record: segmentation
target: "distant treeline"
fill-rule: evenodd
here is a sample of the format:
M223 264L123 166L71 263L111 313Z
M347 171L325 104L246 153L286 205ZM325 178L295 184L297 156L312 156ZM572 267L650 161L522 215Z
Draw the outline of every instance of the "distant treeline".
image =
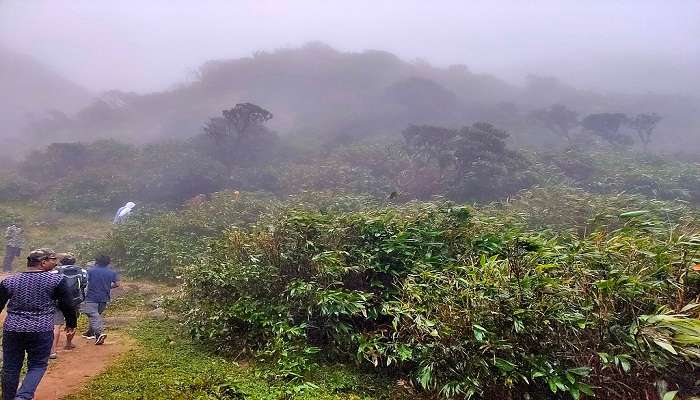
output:
M575 89L552 78L530 76L523 87L513 86L488 75L475 73L462 65L439 68L420 62L409 63L387 52L342 53L317 42L300 48L279 50L271 53L261 52L249 58L213 61L203 64L193 82L163 92L143 94L114 91L103 94L77 112L46 111L38 101L20 138L29 146L38 141L64 142L114 138L130 143L147 143L168 138L184 140L200 130L202 122L222 109L246 100L274 110L276 117L269 127L307 146L323 147L338 141L350 142L400 131L410 124L443 126L457 128L478 121L487 121L513 133L511 141L519 146L546 148L569 145L558 127L552 132L545 124L533 124L533 115L553 104L562 104L584 117L589 114L603 113L635 115L657 113L664 117L654 142L656 148L683 150L700 147L700 142L690 134L700 128L700 100L690 97L648 94L632 95L604 95ZM610 138L627 140L621 136L607 133Z
M533 118L570 140L569 148L536 153L509 148L507 131L486 122L478 122L457 129L431 125L410 125L394 136L366 139L349 143L339 140L320 148L300 146L294 138L279 136L264 125L273 118L272 112L252 103L241 103L204 122L202 132L188 139L163 141L139 147L112 140L99 140L88 143L79 142L53 143L42 149L38 149L0 177L0 200L39 199L51 203L57 210L108 210L130 200L162 206L177 206L195 196L227 189L266 192L281 196L308 190L328 190L347 193L365 193L387 201L398 202L442 196L461 202L478 202L504 198L539 183L565 182L597 192L634 192L665 199L678 198L695 202L700 201L700 168L696 163L675 161L647 154L636 154L625 149L633 138L621 128L630 125L647 144L660 117L654 114L642 114L632 117L615 113L592 114L580 119L576 113L563 106L553 106L533 114Z

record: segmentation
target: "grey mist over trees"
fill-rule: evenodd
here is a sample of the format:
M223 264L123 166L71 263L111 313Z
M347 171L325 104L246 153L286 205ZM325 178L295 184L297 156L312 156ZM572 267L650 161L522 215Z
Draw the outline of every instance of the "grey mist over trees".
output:
M228 124L227 116L213 117L236 104L253 103L273 112L276 117L265 124L267 138L284 137L301 147L320 148L377 137L398 137L407 125L431 125L454 129L484 120L510 132L507 141L514 146L541 149L566 147L577 142L582 131L598 134L599 139L617 145L633 145L652 152L700 149L700 102L698 98L700 58L693 40L700 27L692 17L700 8L691 2L664 3L623 1L612 3L541 2L527 5L508 1L467 5L451 0L436 8L420 2L372 2L372 15L360 12L362 1L352 7L305 0L294 5L251 2L228 3L215 1L204 4L153 2L147 7L128 1L113 4L46 2L3 2L0 11L0 83L5 94L0 101L1 136L18 149L12 156L20 159L32 143L87 141L112 138L140 145L168 139L185 140L202 134L204 125ZM624 114L629 119L616 130L587 119L587 115ZM247 141L239 131L237 139L221 136L219 151L231 153L223 142ZM623 13L627 18L613 21L608 16ZM641 28L653 20L654 32ZM311 11L315 17L311 24L306 16ZM260 22L270 29L260 32ZM425 21L441 21L438 27Z

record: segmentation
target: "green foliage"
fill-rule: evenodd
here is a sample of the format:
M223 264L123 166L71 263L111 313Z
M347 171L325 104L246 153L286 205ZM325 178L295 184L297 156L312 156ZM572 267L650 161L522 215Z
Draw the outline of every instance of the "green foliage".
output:
M115 226L106 238L84 243L78 251L86 260L98 254L109 254L114 262L130 276L166 280L174 280L177 274L175 267L193 262L204 251L208 240L230 226L246 226L256 221L259 215L273 205L270 198L263 195L244 193L238 200L232 192L221 192L213 195L210 201L184 209L180 212L145 209L138 210L124 223Z
M29 180L21 178L13 174L6 175L0 175L0 201L4 202L9 201L27 200L33 197L38 193L39 185Z
M428 195L442 194L459 201L479 201L490 200L514 193L535 183L537 178L528 170L529 162L523 155L515 151L507 149L505 140L510 135L488 123L480 122L457 130L431 126L411 126L402 132L406 142L406 150L413 162L410 169L405 171L406 183L404 187L414 188L414 192L428 188Z
M344 399L362 400L412 398L391 394L390 383L357 371L350 366L324 365L318 369L310 381L299 384L266 380L265 365L250 365L227 360L212 354L177 334L178 326L170 321L141 321L129 329L129 335L137 339L138 350L127 353L78 393L67 398L71 400L105 399L122 400L139 398L158 400L187 399L210 400L223 400L246 399L252 400L303 399L339 400Z
M130 198L133 193L131 182L125 177L116 176L108 172L102 171L94 171L60 179L49 195L48 202L55 210L67 212L88 211L97 211L115 209L124 203L124 199Z
M649 376L674 376L678 371L698 365L698 333L692 307L680 310L697 295L690 272L700 246L697 226L669 213L660 220L654 212L622 214L601 222L584 235L528 231L526 222L497 224L492 216L449 203L428 203L343 213L288 209L267 223L229 231L209 243L206 254L182 270L183 283L179 306L192 336L224 353L250 352L275 365L274 377L301 381L323 359L355 360L377 368L396 368L408 374L417 386L447 396L503 398L510 393L566 393L574 399L597 392L602 395L622 391L633 395L648 391ZM678 310L670 316L666 309Z
M168 142L146 146L143 150L139 162L139 169L134 172L133 180L137 188L137 193L140 199L158 204L180 204L184 201L202 193L209 193L220 190L224 185L227 175L227 171L223 164L193 150L186 143Z
M21 221L24 219L20 215L16 213L11 210L3 208L0 208L0 229L3 229L8 226L19 221ZM4 235L4 230L3 233Z
M615 153L609 152L583 153L578 150L570 150L563 153L544 157L543 162L555 168L550 174L566 176L572 180L575 185L593 193L618 193L623 192L639 194L658 199L682 199L696 204L700 203L700 166L695 163L679 161L652 155L644 155L621 152Z

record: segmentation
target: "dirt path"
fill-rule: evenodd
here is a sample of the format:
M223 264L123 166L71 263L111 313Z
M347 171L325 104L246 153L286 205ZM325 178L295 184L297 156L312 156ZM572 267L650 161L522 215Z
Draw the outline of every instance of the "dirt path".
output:
M117 331L108 331L107 341L101 346L96 346L93 341L84 339L78 336L74 339L75 349L68 351L60 349L64 343L65 336L62 337L58 352L58 359L50 360L49 369L42 379L35 396L35 400L49 400L60 399L79 390L92 378L102 372L123 353L132 348L133 342L125 333Z
M105 317L104 321L107 335L107 341L101 346L94 345L94 341L81 338L79 330L73 341L76 347L72 350L62 350L65 343L65 334L62 334L57 352L58 358L49 362L49 367L40 384L35 395L35 400L48 400L61 399L80 390L94 377L106 370L112 363L118 360L120 355L136 347L134 340L130 338L123 328L137 320L136 313L127 311L122 313L116 313ZM154 291L152 285L127 283L126 285L112 291L113 300L119 297L129 290L141 291L143 285L146 290ZM5 318L6 312L4 309L0 317L0 327ZM1 280L6 274L0 274ZM86 319L85 315L80 317Z

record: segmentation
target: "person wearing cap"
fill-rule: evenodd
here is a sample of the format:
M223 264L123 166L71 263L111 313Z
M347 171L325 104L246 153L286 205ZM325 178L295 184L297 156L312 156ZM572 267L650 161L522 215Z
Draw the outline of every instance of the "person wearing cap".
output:
M16 222L8 227L5 234L6 246L3 268L4 273L12 271L12 264L15 257L19 257L21 253L21 250L24 246L24 235L20 222Z
M124 222L127 218L135 206L135 203L131 202L127 202L123 207L119 208L113 220L113 224L118 224Z
M103 326L102 315L111 299L111 289L115 288L119 286L119 281L118 274L110 267L111 261L110 257L105 255L100 255L95 258L95 266L88 270L88 285L85 300L80 306L80 311L88 316L89 322L89 326L88 331L81 336L86 339L94 339L96 345L103 345L107 335L103 332Z
M54 313L57 307L61 310L66 322L65 334L74 334L77 323L77 317L71 305L71 295L63 277L57 274L49 273L57 264L57 256L53 250L44 248L31 251L27 258L27 269L6 278L0 282L0 311L7 306L7 316L3 325L2 352L3 356L2 377L2 400L23 399L32 399L37 387L46 371L53 341L53 329ZM26 355L27 359L27 372L18 390L20 373Z
M63 253L57 255L60 265L51 271L64 277L71 292L72 306L77 319L79 315L79 306L85 298L85 288L87 287L88 279L87 270L77 265L75 256L69 253ZM56 310L54 317L54 340L50 356L51 360L57 358L57 350L61 335L62 328L65 323L65 319L61 310ZM71 342L75 334L66 334L66 343L63 350L72 350L76 346Z

